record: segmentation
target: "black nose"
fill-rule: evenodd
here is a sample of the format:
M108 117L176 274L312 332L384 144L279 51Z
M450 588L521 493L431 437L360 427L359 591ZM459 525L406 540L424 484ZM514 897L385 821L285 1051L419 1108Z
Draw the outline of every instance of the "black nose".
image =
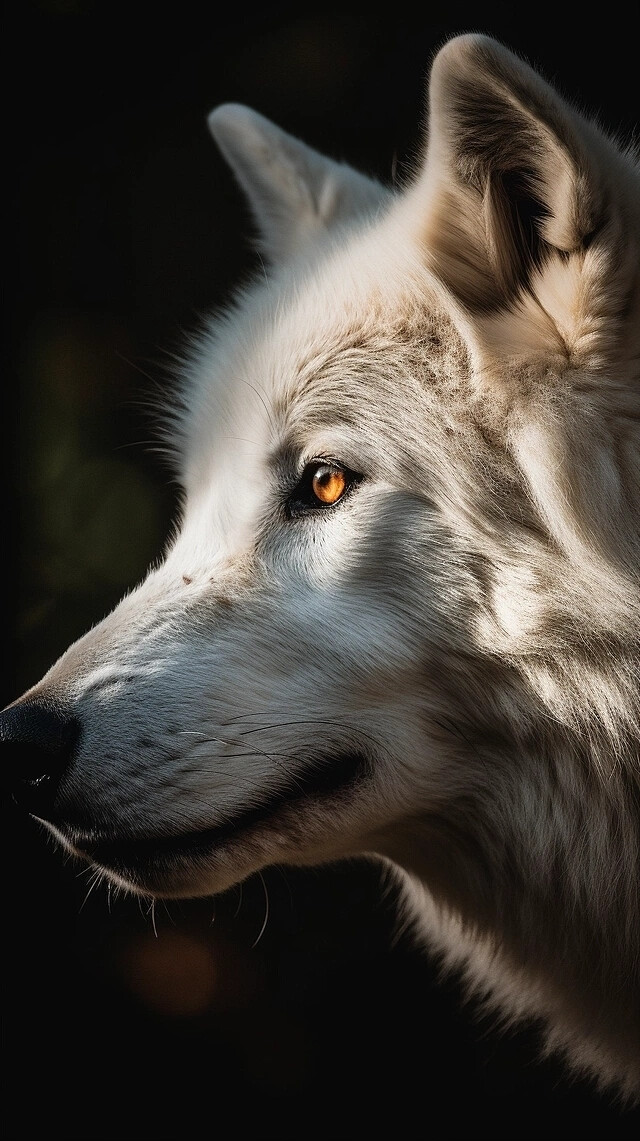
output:
M28 811L47 819L52 819L55 798L62 779L73 758L80 736L80 724L58 705L27 699L12 705L0 713L0 739L4 756L3 767L13 798Z

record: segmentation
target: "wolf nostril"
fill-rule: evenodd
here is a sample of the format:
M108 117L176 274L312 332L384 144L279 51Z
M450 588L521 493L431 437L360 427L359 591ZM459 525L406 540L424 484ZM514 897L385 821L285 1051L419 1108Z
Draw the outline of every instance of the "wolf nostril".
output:
M59 785L73 757L80 735L80 723L60 706L27 700L13 704L0 713L0 739L5 757L4 770L6 775L5 779L16 801L33 814L46 817L50 816Z

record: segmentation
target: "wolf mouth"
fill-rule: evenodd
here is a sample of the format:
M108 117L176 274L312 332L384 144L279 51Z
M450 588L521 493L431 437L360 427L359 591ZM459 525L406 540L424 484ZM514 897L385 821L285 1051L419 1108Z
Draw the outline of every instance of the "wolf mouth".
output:
M292 807L307 799L338 793L359 782L366 774L367 760L361 753L343 754L293 782L228 820L211 827L177 834L146 836L138 838L108 838L89 843L79 840L74 843L75 850L92 862L138 880L146 868L156 868L184 860L195 860L268 819L284 806Z

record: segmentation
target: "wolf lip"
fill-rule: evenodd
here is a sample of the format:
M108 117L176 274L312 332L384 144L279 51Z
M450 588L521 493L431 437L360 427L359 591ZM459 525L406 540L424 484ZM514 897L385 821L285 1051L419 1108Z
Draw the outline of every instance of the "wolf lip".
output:
M93 862L116 870L141 869L153 863L182 858L195 858L268 818L282 806L292 807L306 799L338 792L357 782L365 773L367 762L361 754L354 753L340 756L290 783L275 794L228 820L213 827L168 835L158 835L135 838L110 838L91 843L77 842L76 849Z

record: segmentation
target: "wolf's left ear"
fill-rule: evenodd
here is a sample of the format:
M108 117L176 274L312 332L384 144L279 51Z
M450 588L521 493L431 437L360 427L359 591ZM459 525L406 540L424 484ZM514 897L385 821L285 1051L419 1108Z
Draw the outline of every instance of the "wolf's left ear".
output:
M345 164L332 160L285 132L260 114L240 104L223 104L212 111L208 118L209 128L247 197L258 229L260 248L272 262L277 262L299 252L330 228L373 212L388 198L389 192L380 184Z
M607 227L609 241L624 234L625 196L627 215L637 210L630 160L593 125L580 115L527 64L492 38L470 33L453 38L436 54L429 82L429 127L424 167L416 187L420 201L420 235L434 270L468 312L487 313L509 307L523 286L528 286L537 269L553 257L559 262L586 251L596 235ZM638 249L622 257L630 272L638 257Z

